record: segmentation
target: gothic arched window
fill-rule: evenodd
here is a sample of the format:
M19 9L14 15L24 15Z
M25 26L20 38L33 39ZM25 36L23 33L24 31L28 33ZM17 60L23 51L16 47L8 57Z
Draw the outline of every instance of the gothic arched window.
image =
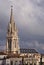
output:
M10 39L8 39L8 46L10 52L11 50L11 46L12 40Z

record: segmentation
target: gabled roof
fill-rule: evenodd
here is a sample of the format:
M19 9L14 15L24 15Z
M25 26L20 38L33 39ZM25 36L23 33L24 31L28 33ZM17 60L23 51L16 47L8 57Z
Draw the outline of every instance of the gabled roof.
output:
M20 49L20 53L39 53L34 49Z

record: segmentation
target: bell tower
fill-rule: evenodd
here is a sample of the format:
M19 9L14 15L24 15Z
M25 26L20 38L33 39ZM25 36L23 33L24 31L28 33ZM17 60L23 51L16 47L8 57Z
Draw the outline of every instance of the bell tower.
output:
M6 52L9 53L7 52L12 53L20 53L19 43L18 32L18 31L15 24L13 14L13 6L11 6L11 10L10 21L8 24L7 36L6 43Z

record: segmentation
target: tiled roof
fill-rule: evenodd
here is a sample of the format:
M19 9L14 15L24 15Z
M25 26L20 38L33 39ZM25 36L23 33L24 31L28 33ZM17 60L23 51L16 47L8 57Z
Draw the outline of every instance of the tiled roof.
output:
M24 48L20 49L20 53L39 53L34 49L22 49ZM0 55L7 55L7 52L6 54L3 50L3 52L0 52Z
M20 52L23 53L39 53L34 49L20 49Z
M6 53L4 52L0 52L0 55L6 55Z
M44 57L44 54L41 54L42 57Z
M19 55L21 54L10 54L5 57L9 59L10 58L19 58L23 57L24 58L29 57L27 55L21 56Z
M18 54L8 54L6 58L13 58L21 56Z

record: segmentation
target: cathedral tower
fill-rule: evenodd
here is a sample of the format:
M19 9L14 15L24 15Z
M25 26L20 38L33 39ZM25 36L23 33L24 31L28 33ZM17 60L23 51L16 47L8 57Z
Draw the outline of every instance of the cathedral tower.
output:
M11 10L10 21L8 25L7 35L6 46L6 51L10 53L12 52L13 53L19 53L20 51L19 45L18 42L19 44L18 32L14 21L13 12L13 6L11 6Z

